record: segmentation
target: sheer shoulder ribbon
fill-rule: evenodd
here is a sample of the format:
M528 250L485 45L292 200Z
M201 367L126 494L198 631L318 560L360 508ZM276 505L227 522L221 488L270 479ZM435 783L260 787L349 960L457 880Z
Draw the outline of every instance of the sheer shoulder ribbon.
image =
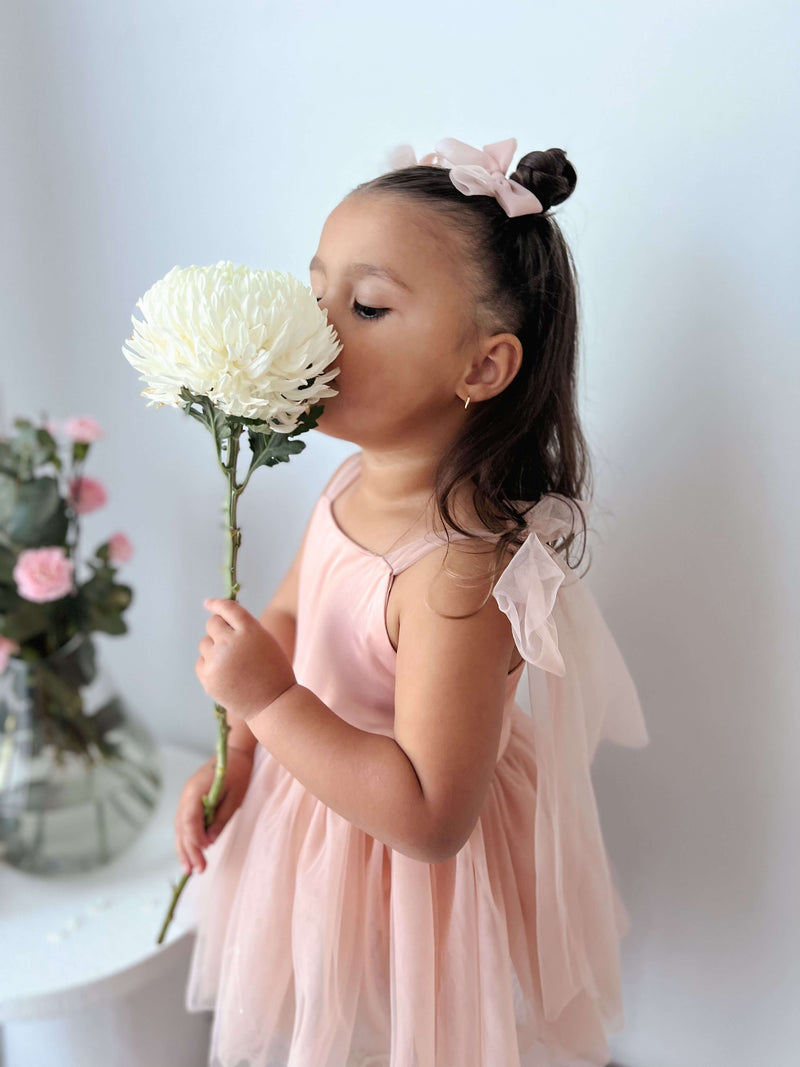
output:
M629 919L613 882L600 826L590 768L599 741L605 738L621 746L642 747L649 740L635 686L618 648L590 591L546 543L571 532L574 512L566 499L550 493L528 512L529 535L507 565L492 594L511 622L515 641L525 659L537 766L537 795L535 821L536 923L542 997L546 1019L555 1020L581 989L600 1002L605 1016L621 1027L619 940L629 928Z

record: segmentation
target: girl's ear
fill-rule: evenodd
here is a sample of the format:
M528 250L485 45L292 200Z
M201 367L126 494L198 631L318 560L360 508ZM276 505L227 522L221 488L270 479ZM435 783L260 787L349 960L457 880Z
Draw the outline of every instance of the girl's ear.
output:
M503 391L519 371L522 361L522 346L520 341L513 333L494 334L482 342L479 352L472 360L467 372L462 381L473 401L477 402L489 399Z

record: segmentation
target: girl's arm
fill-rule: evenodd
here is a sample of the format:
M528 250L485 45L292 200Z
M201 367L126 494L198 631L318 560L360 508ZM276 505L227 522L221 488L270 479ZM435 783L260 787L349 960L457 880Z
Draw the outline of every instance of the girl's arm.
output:
M447 565L460 579L439 571L445 548L430 551L409 573L399 605L400 627L396 666L394 737L355 728L337 715L308 689L296 683L246 723L246 728L310 791L341 816L396 850L425 862L439 862L453 856L464 844L475 826L496 765L509 663L514 650L510 621L490 595L481 610L476 610L491 588L488 580L476 581L487 570L487 554L464 550L463 542L450 545ZM425 595L435 578L435 612L425 606ZM474 579L470 589L463 588L464 576ZM445 618L473 612L466 618Z
M304 531L298 551L282 581L271 600L258 619L262 625L274 638L291 664L294 662L298 600L299 574L309 523ZM243 720L226 713L226 720L229 726L228 745L253 754L256 743L256 738ZM329 479L322 492L326 492L345 464L348 460L344 460Z

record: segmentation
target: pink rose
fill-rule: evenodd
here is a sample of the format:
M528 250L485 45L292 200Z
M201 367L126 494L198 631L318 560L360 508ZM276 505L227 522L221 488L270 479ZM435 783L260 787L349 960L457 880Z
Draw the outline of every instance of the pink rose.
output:
M19 651L20 647L17 642L9 638L0 635L0 674L4 673L7 668L11 655Z
M88 416L73 417L65 421L64 426L65 433L75 442L89 444L99 439L103 436L104 432L96 420Z
M109 547L108 554L110 563L123 563L127 562L132 558L133 552L133 548L130 541L124 533L115 533L109 540Z
M103 484L96 480L85 476L80 476L72 479L69 486L69 498L70 504L76 513L81 515L90 513L102 507L107 502L107 494Z
M55 546L26 550L20 553L13 570L13 576L20 596L32 602L42 603L60 599L72 591L74 562L66 556L65 550L61 547Z
M57 439L59 432L59 427L58 423L54 420L48 420L44 425L44 429L55 439Z

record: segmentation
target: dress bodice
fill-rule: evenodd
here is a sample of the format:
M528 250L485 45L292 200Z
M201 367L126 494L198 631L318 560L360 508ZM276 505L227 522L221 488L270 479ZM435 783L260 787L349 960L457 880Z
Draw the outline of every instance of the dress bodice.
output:
M432 531L381 556L358 544L343 531L336 519L332 503L360 473L360 452L346 459L318 500L309 523L300 578L294 668L298 682L314 692L341 717L359 728L388 735L393 733L396 656L386 625L386 606L394 577L446 541L446 534ZM524 665L524 660L507 675L501 753L508 737L509 717ZM450 540L458 540L471 535L450 531Z

